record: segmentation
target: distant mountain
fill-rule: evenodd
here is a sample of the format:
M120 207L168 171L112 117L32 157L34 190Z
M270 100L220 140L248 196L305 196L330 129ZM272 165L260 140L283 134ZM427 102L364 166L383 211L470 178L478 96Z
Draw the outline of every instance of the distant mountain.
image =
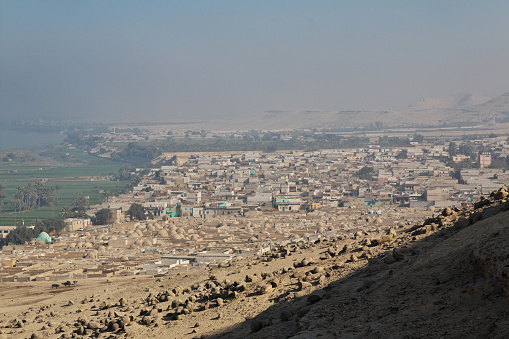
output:
M410 105L409 108L420 110L425 109L438 109L455 108L476 105L484 103L493 98L492 97L473 95L475 94L463 94L459 95L453 96L446 98L428 98L422 97L417 101Z
M492 97L470 94L464 94L441 99L422 98L403 110L359 110L337 111L325 111L316 109L308 110L277 110L266 111L247 119L225 121L221 122L221 128L228 129L290 130L300 128L362 128L379 126L390 127L409 127L438 126L465 124L473 126L501 124L506 124L509 129L509 92L496 97Z
M488 101L484 103L476 105L472 105L471 108L480 110L481 111L489 111L493 113L504 113L504 112L509 114L509 92L503 94Z

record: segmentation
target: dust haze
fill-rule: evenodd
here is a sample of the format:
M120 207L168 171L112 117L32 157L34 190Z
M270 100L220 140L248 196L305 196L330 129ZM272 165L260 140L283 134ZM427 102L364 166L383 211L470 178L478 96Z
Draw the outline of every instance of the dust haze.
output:
M149 3L101 2L71 3L59 1L49 3L0 1L0 116L4 119L49 119L99 121L175 121L224 119L248 117L272 110L382 110L403 109L421 97L442 98L464 93L493 98L508 91L509 67L509 36L500 33L509 31L504 15L509 9L508 2L498 1L487 3L453 1L445 3L432 1L417 5L394 1L358 3L326 1L319 4L297 1L242 3L227 1L219 3L202 2L184 3L157 1Z

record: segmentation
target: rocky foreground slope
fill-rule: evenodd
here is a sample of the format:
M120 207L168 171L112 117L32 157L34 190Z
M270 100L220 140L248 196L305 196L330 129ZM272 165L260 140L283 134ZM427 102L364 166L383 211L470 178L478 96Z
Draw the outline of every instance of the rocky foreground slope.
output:
M206 271L171 277L125 279L80 283L65 289L52 290L48 283L32 283L2 286L0 301L0 336L8 338L115 337L188 338L410 338L507 338L509 333L509 277L509 211L508 189L504 187L487 198L461 209L448 209L420 224L372 234L358 234L353 238L323 239L314 243L280 247L264 255Z

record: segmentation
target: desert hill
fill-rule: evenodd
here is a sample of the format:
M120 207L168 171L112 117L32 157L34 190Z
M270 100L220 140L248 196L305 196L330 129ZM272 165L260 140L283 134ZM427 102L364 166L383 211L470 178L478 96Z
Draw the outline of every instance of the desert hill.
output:
M461 95L442 99L430 98L422 98L405 108L397 110L361 110L331 111L315 109L311 110L300 110L268 111L243 119L215 122L217 128L228 129L285 130L305 128L361 128L377 126L390 127L412 127L435 126L439 127L454 125L484 126L488 124L497 124L509 122L509 93L493 98L471 94Z
M289 338L506 338L509 331L507 311L509 240L509 191L504 187L487 198L459 209L444 209L442 213L416 225L401 225L397 228L371 233L357 232L355 236L319 240L313 243L300 243L277 247L263 255L237 261L204 271L170 276L97 279L53 290L49 282L6 283L1 286L0 307L0 338L66 338L70 337L105 338Z

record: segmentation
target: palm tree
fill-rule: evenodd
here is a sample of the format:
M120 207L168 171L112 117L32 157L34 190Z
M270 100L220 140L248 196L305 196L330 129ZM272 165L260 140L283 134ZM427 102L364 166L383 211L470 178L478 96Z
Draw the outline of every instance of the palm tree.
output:
M7 197L6 196L4 192L4 188L0 183L0 213L1 213L3 204L3 200Z
M101 194L103 194L105 198L104 197L103 202L105 199L106 203L109 203L109 198L112 194L112 192L110 191L103 191L103 193Z

